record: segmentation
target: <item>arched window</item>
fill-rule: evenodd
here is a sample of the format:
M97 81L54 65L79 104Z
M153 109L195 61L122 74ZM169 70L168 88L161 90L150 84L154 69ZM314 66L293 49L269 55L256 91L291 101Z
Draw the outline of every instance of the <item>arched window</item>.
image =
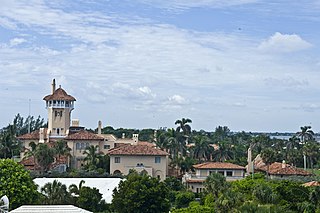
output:
M81 143L81 149L85 149L85 143Z
M76 149L79 150L81 149L80 143L78 141L76 144Z

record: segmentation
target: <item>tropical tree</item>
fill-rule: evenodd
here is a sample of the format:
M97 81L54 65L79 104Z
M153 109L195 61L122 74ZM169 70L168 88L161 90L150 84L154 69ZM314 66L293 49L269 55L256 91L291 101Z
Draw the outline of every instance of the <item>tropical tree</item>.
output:
M114 210L119 213L129 213L133 212L138 213L154 213L169 212L170 207L170 203L168 198L169 194L169 190L167 186L164 182L160 182L159 178L155 178L145 175L140 175L135 172L131 172L125 180L121 180L117 188L113 189L113 194L112 205Z
M217 127L216 127L214 132L213 135L215 141L217 142L225 140L228 136L230 132L230 129L226 126L219 126Z
M78 186L75 184L71 184L69 187L69 193L74 196L74 195L79 196L80 192L80 191L82 187L85 182L84 180L81 180Z
M29 147L32 149L28 149L24 154L24 159L31 157L33 157L34 163L35 166L36 164L36 156L35 158L37 148L37 144L33 141L32 140L29 144Z
M204 183L205 188L207 192L213 194L215 198L218 198L219 194L220 193L226 190L228 186L227 182L225 177L219 173L211 173L206 179Z
M267 148L263 150L262 149L261 156L261 157L263 161L267 166L267 177L269 177L269 168L270 164L274 162L275 160L276 153L275 152L272 148Z
M309 126L303 126L299 128L302 130L296 133L297 137L299 137L300 138L302 143L304 143L309 140L313 140L314 134L314 132L310 129L313 127Z
M230 160L234 154L234 146L227 141L222 141L217 144L218 148L213 152L214 158L215 161L224 162L227 160Z
M92 188L84 186L82 186L79 191L79 196L77 200L77 205L82 208L95 212L99 212L103 211L104 206L106 201L102 200L102 195L97 188Z
M194 143L193 152L193 157L199 160L200 161L205 161L210 160L210 158L213 152L214 152L214 148L212 147L210 143L210 139L207 136L199 135L192 138L192 139Z
M66 185L65 185L60 182L56 180L55 180L51 183L46 183L41 189L41 194L42 192L45 196L44 203L47 204L51 205L62 204L67 204L69 199L68 198L68 194Z
M52 163L54 162L54 156L55 154L54 149L50 148L47 144L41 143L39 144L38 144L36 149L35 151L35 155L36 161L39 165L41 167L41 171L44 172L48 171L51 164Z
M0 159L0 196L7 195L10 201L10 209L14 209L22 205L35 204L39 202L40 195L37 191L37 187L33 181L28 171L24 169L22 165L9 159Z
M168 145L170 155L173 160L177 159L179 153L182 154L186 149L185 143L180 140L179 135L175 130L175 129L171 128L173 129L168 129L168 131L166 133L166 142L164 143L168 144L167 147Z
M19 154L20 143L19 142L16 137L15 129L13 125L9 125L1 131L0 140L0 157L5 158L11 158L15 155Z
M87 162L87 168L90 170L95 170L97 167L99 160L99 156L102 154L98 153L98 151L99 146L97 144L96 146L92 145L87 147L86 148L84 152L82 153L86 155L85 159L83 160Z
M70 156L70 154L71 148L69 148L66 141L62 140L57 140L59 141L56 141L53 147L55 151L56 155L58 155L59 160L61 156Z
M191 128L190 123L192 123L192 120L188 118L183 118L180 120L176 120L175 125L179 125L178 126L176 129L177 133L178 132L182 131L184 136L188 136L191 132Z
M308 143L304 144L303 149L302 147L303 153L304 155L308 157L310 163L310 167L313 171L313 167L315 160L316 162L319 157L319 153L320 147L318 142L312 141L308 141Z

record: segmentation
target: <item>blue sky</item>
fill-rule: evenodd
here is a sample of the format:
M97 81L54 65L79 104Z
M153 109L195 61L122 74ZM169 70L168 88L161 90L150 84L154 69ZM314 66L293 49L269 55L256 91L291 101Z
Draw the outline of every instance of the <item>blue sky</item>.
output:
M27 0L1 0L0 15L0 107L0 126L6 126L18 112L27 117L31 99L31 114L47 117L45 106L42 98L50 92L50 85L53 78L70 94L77 98L77 102L72 117L80 120L80 124L89 128L96 128L98 120L113 127L144 128L173 127L175 120L184 117L193 119L192 128L212 131L217 125L227 125L232 131L298 131L301 125L311 125L316 133L320 131L320 102L319 98L320 66L319 46L320 0L301 1L225 0L101 0L55 1Z

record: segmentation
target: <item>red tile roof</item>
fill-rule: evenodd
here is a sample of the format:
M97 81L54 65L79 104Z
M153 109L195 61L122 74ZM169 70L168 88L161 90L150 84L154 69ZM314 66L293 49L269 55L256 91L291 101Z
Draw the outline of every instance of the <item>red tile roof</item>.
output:
M67 136L65 139L68 140L104 140L104 137L98 135L91 132L84 130L82 130L78 132Z
M218 162L204 162L206 163L196 164L198 165L193 165L194 168L199 169L236 169L243 170L246 168L235 164L230 163Z
M43 100L47 101L52 100L59 100L72 101L76 101L76 99L72 96L67 94L62 88L57 88L59 89L55 90L53 94L48 95L43 98Z
M301 185L308 187L311 186L320 186L320 182L316 181L310 181L312 182L308 182Z
M156 147L156 145L150 142L146 141L138 141L138 145L143 145L152 147Z
M40 130L36 130L30 133L25 134L17 137L18 139L25 140L39 140L40 138ZM47 139L47 128L44 128L44 139Z
M141 156L154 155L163 156L168 155L168 153L162 150L152 147L144 145L134 145L126 144L128 145L123 145L119 147L109 150L108 154L113 155L143 155Z
M201 183L205 182L205 179L187 179L186 182L189 183Z
M302 169L297 168L288 164L277 162L275 162L270 165L269 164L269 169L268 173L272 175L291 175L308 176L312 174ZM263 165L263 166L256 168L256 170L267 171L268 168L267 165Z

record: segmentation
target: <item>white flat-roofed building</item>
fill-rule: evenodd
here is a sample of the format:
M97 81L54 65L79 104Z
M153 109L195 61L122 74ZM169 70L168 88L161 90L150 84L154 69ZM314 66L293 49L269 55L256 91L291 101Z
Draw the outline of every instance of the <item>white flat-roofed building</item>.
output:
M74 184L78 186L81 180L85 181L86 182L82 185L89 187L93 188L93 187L97 188L102 195L102 199L104 199L106 203L111 203L112 201L112 195L113 191L119 184L121 180L121 178L37 178L33 181L39 186L38 190L40 191L41 187L42 187L47 183L51 183L55 180L56 180L67 186L67 188L72 184Z
M25 206L21 206L16 209L15 209L9 212L11 213L93 213L90 211L88 211L78 207L71 205L23 205Z

